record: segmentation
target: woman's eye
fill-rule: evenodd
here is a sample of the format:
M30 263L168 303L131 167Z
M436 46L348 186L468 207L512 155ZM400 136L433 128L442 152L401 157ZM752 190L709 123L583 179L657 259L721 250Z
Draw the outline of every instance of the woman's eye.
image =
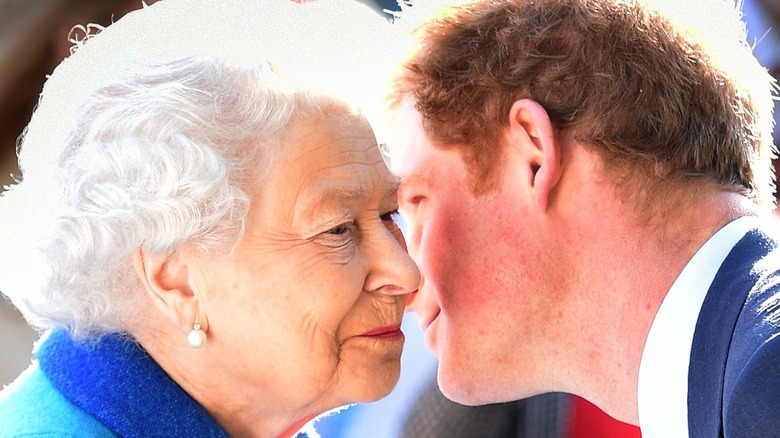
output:
M342 235L347 233L350 229L349 225L345 224L344 224L337 226L327 231L326 233L332 235Z
M360 242L360 234L356 222L347 222L335 226L320 233L314 238L314 242L321 246L325 254L329 254L328 257L333 257L333 261L340 264L347 263L356 252Z
M381 220L385 222L389 221L396 222L398 222L397 221L399 217L399 213L398 209L395 209L380 216Z
M393 232L404 230L406 226L403 216L399 213L398 208L394 210L389 212L382 215L381 218L386 227Z
M336 249L344 249L357 243L358 235L355 223L343 223L343 224L335 226L331 228L319 235L318 241L325 246Z

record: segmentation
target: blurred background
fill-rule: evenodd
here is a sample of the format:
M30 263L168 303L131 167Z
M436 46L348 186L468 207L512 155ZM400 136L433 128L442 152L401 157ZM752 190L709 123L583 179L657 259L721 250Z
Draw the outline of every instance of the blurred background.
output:
M15 152L17 141L31 115L46 76L69 52L71 45L70 38L84 36L73 26L94 23L106 26L128 12L141 7L141 0L0 0L0 185L10 184L17 173ZM352 408L372 418L370 436L381 437L398 436L397 418L388 413L395 410L397 415L404 415L422 386L435 372L436 361L423 347L416 319L410 314L404 322L404 331L408 337L403 360L401 382L391 396L378 403ZM734 0L742 3L743 15L748 28L749 43L755 47L756 57L774 74L780 74L780 0ZM31 351L38 334L28 326L9 302L0 295L0 387L9 383L31 362ZM395 0L354 0L363 2L389 19L385 10L398 9ZM354 430L351 436L366 436L367 431ZM346 432L348 425L342 424L338 427ZM149 5L157 0L145 0ZM278 1L274 0L246 0L251 1Z

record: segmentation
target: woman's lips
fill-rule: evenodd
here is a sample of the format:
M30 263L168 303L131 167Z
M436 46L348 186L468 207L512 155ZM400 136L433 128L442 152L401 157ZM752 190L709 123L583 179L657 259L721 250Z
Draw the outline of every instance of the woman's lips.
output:
M376 339L393 339L404 336L400 328L401 323L394 324L377 328L366 332L360 335L362 337L368 337Z

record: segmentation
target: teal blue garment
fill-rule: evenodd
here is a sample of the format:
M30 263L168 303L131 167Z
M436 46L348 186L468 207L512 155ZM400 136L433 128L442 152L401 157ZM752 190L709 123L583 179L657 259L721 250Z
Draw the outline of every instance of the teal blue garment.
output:
M19 437L24 436L47 437L101 438L111 438L117 436L99 421L63 397L41 370L35 362L12 384L0 393L0 437Z
M54 330L46 335L36 350L37 365L33 365L17 382L0 392L0 437L107 437L146 438L150 437L227 438L228 434L203 408L168 376L143 348L132 340L117 334L107 335L96 341L80 342L72 339L66 331Z

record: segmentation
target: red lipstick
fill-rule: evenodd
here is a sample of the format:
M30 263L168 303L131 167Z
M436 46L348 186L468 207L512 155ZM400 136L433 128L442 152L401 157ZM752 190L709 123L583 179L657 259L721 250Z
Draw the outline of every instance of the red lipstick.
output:
M393 339L404 336L400 328L400 323L397 324L395 324L377 328L366 332L360 335L362 337L369 337L377 339Z

